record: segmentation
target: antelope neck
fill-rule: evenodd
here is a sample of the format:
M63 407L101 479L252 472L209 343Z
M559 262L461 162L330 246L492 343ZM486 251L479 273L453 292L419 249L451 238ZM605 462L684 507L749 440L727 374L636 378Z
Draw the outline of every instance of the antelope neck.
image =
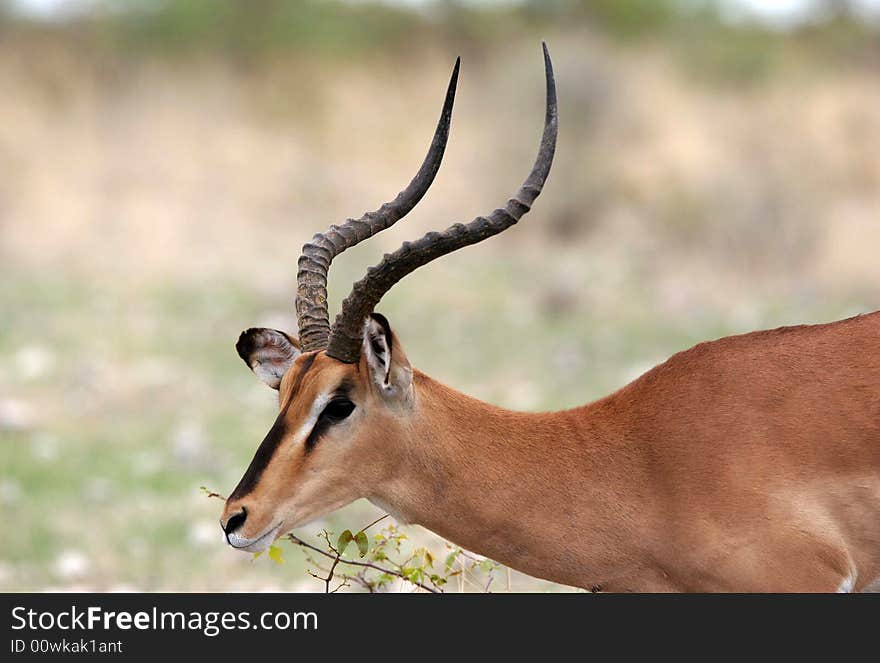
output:
M561 582L585 586L585 573L598 585L636 563L630 554L621 554L621 549L639 550L637 533L626 526L646 507L620 489L633 483L632 449L619 454L625 439L613 423L605 418L603 401L574 409L550 413L511 412L469 397L414 370L415 411L411 428L396 455L392 476L379 487L372 500L406 522L416 522L466 548L529 573ZM590 539L587 546L567 545L567 541Z

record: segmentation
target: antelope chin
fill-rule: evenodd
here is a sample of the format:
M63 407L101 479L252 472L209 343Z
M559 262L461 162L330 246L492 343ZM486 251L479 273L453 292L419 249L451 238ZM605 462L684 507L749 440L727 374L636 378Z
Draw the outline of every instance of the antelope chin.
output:
M258 553L266 551L274 541L283 523L279 523L258 537L252 538L246 538L233 532L227 536L227 541L229 545L237 550L252 553Z

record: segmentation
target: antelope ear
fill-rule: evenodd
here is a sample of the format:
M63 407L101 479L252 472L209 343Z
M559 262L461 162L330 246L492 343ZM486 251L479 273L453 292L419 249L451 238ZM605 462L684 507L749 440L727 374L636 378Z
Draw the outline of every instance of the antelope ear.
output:
M280 331L263 328L251 328L241 333L236 345L236 349L239 355L258 377L266 384L274 389L279 389L282 377L296 359L301 353L301 346L298 339Z
M412 392L412 369L402 347L390 327L388 320L381 314L373 313L367 321L361 355L366 364L373 381L384 397L399 400L408 398Z

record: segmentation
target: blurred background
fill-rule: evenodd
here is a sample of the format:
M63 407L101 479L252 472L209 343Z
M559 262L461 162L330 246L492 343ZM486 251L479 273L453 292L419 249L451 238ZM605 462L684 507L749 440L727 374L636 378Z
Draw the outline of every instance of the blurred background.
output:
M336 260L330 277L333 308L367 267L405 240L491 210L513 193L532 164L543 117L542 37L554 55L560 102L560 135L554 170L532 213L508 233L435 262L397 285L381 304L416 367L460 390L508 408L536 410L576 406L616 389L671 354L705 339L779 325L828 321L880 308L880 6L877 0L621 0L344 2L235 0L5 0L0 6L0 501L7 534L0 553L0 590L319 590L298 550L286 549L284 565L234 552L222 543L218 522L221 503L200 493L202 484L225 495L234 487L275 416L277 397L246 369L232 347L240 331L255 324L295 330L292 304L299 247L315 232L390 199L413 175L427 148L455 55L464 60L451 137L442 170L426 200L399 225ZM380 512L360 501L299 533L312 541L317 530L362 527ZM565 589L513 574L514 591ZM444 542L413 526L410 537L442 551Z

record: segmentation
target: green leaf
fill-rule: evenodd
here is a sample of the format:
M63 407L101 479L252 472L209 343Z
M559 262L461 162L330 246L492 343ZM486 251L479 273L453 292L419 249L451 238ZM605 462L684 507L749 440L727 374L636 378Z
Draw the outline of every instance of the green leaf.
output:
M337 550L339 555L342 555L350 543L354 540L354 536L350 530L346 529L345 531L341 533L338 539L337 544Z
M284 562L282 555L282 550L279 546L271 545L268 550L268 555L270 559L276 563L281 564Z
M455 550L446 557L445 566L447 570L452 568L460 552L459 550Z
M434 563L434 558L432 554L427 550L425 550L424 553L425 560L429 567L433 567Z
M362 530L355 535L354 539L360 553L360 557L364 557L368 553L369 549L369 541L367 535Z
M252 560L255 560L259 558L263 553L264 552L260 551L252 554Z

